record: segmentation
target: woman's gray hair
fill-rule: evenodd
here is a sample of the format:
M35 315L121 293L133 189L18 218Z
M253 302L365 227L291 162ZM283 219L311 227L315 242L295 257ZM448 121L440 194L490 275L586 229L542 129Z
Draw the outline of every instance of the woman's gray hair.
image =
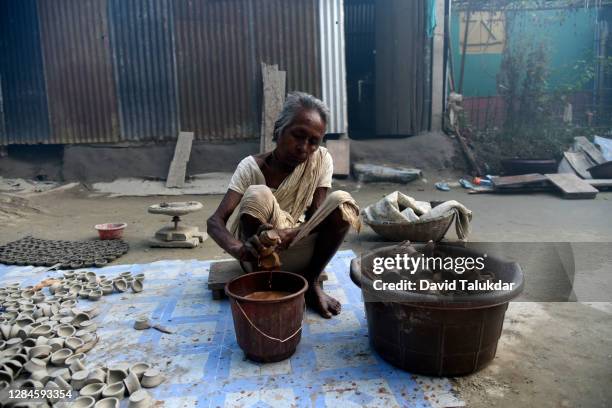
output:
M273 139L275 142L280 137L286 128L302 110L314 110L318 112L326 126L330 115L329 109L323 101L309 94L302 92L291 92L288 95L284 103L283 108L274 124Z

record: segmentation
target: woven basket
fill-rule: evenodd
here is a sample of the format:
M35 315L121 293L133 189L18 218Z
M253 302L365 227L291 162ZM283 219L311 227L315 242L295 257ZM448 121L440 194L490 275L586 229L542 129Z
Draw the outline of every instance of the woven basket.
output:
M447 215L424 221L416 221L408 223L373 222L364 218L364 222L372 228L379 235L390 241L402 241L409 240L413 242L427 242L431 240L436 242L442 240L454 220L455 213L451 212Z

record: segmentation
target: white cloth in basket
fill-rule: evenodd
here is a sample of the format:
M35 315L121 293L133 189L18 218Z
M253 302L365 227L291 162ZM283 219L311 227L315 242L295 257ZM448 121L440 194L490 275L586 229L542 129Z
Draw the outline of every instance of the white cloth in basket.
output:
M459 239L466 239L470 231L470 222L472 218L472 212L460 203L454 200L447 201L432 208L429 202L418 201L413 198L398 191L396 191L386 196L378 202L367 207L362 212L363 216L366 222L408 224L412 222L432 220L445 216L452 212L456 213L455 222L456 232Z

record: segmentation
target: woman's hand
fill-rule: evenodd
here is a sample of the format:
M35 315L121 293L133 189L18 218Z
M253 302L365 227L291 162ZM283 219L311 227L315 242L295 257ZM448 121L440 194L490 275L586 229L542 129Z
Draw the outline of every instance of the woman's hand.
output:
M255 245L261 245L265 247L271 246L275 246L279 249L287 249L293 241L299 232L299 228L276 229L275 230L271 224L262 224L258 229L256 237L261 238L256 240ZM263 239L261 235L264 231L269 231L266 237L275 237L278 241L277 243L267 242L268 240L264 237ZM257 249L261 252L263 250Z
M289 228L287 229L281 229L277 230L277 232L281 240L281 242L278 246L279 249L287 249L289 246L293 241L299 232L299 228Z
M253 262L257 261L262 257L269 255L271 248L267 246L262 244L258 235L257 234L252 236L245 241L236 246L231 254L236 258L241 261Z
M258 235L253 235L253 236L233 248L230 254L240 261L249 262L254 262L258 261L260 257L269 255L269 247L262 244ZM280 238L280 242L277 246L278 249L287 249L299 232L299 228L290 228L286 229L273 230ZM260 229L263 231L273 229L269 227L265 227Z
M259 258L259 252L257 249L257 247L247 240L247 241L234 246L229 254L238 260L244 262L256 262Z

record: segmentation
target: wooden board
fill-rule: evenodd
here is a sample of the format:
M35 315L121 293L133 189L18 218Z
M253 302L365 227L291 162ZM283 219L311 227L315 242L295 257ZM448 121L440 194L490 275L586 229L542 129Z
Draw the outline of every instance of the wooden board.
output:
M548 183L547 185L542 185L519 187L497 189L490 187L482 187L478 186L468 191L468 194L528 194L540 192L546 192L550 191L555 188L552 184Z
M193 132L180 132L178 137L173 159L171 163L166 183L166 187L170 188L179 187L184 187L187 164L189 160L194 134Z
M532 174L518 175L514 176L498 177L494 177L492 180L495 188L509 188L524 187L535 184L545 184L549 181L547 177L541 174L537 173Z
M588 170L592 165L592 163L584 151L579 151L577 152L564 152L564 157L577 175L584 179L591 179L592 177Z
M334 175L348 176L350 172L350 141L347 136L338 140L328 140L326 143L326 147L332 157L334 166Z
M229 260L227 261L219 261L211 264L209 274L207 286L213 293L213 299L218 300L225 297L224 290L226 283L235 278L245 274L240 264L237 260ZM319 283L322 287L324 281L328 280L328 274L324 271L319 278Z
M282 109L285 100L286 78L286 72L278 70L278 65L268 65L262 62L261 64L263 88L262 116L262 120L260 140L260 151L261 153L273 150L275 146L273 139L273 134L274 124L278 116Z
M565 158L562 158L558 166L557 173L568 173L575 174L575 171L569 163Z
M592 186L598 189L608 189L612 187L612 179L592 179L588 180L584 180L586 181Z
M546 176L562 193L564 198L587 199L595 198L597 194L598 190L596 189L587 182L574 174L568 173L546 174Z
M574 146L578 149L584 151L595 164L601 164L607 161L605 159L602 154L586 137L580 136L582 137L574 137Z
M235 277L240 276L245 273L237 260L230 260L228 261L221 261L212 263L210 267L208 282L208 288L212 290L215 289L224 289L225 284Z

